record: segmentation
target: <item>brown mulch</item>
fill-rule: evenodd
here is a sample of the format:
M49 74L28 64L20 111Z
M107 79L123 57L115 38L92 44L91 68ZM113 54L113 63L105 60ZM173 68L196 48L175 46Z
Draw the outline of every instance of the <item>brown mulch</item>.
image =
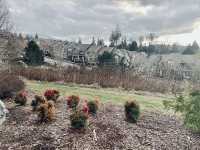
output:
M184 128L181 121L179 121L176 117L153 112L143 112L140 119L137 124L132 124L125 121L124 116L123 107L110 104L104 104L101 108L96 116L90 116L89 121L89 127L85 130L74 130L70 128L69 115L70 111L66 109L66 105L64 100L62 100L56 104L57 112L57 117L55 122L44 124L37 124L36 120L37 118L36 114L32 113L30 106L21 107L16 107L14 106L9 108L10 113L9 114L6 121L0 128L0 149L3 150L12 149L16 150L20 149L27 150L39 150L37 149L46 150L64 149L75 150L104 150L109 149L118 150L125 149L154 150L185 150L200 149L200 135L192 133Z

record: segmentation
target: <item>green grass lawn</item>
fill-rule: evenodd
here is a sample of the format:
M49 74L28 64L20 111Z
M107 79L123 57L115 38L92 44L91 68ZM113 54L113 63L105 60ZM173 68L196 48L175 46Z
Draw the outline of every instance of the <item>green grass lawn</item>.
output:
M102 102L110 102L114 104L118 104L120 105L125 103L125 101L129 100L133 100L133 99L138 101L140 105L142 110L153 110L158 111L165 112L162 102L164 100L168 100L169 98L168 96L164 97L141 95L142 94L136 94L135 92L131 91L130 92L115 88L91 88L73 84L66 85L57 83L49 82L48 82L27 81L26 82L27 88L37 93L38 94L43 94L46 89L56 89L60 91L61 92L61 96L68 96L73 94L78 95L83 99L87 99L91 100L96 98L97 96L101 101Z
M200 59L200 52L198 52L195 56Z

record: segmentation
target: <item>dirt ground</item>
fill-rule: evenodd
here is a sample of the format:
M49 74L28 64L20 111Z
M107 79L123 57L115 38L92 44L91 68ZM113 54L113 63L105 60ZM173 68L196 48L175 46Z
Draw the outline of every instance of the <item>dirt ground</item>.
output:
M56 105L57 110L56 117L56 121L46 124L40 124L36 123L37 115L32 112L28 103L25 107L20 106L16 107L11 103L6 104L10 112L6 121L0 128L0 150L4 150L11 149L16 150L20 149L27 150L53 150L57 149L70 150L125 150L123 149L129 150L133 149L146 150L195 150L200 149L200 135L192 133L184 128L181 121L178 121L177 117L162 114L158 112L142 112L141 116L137 124L132 124L125 121L124 118L123 106L119 106L110 104L106 104L102 105L97 115L98 116L89 116L89 127L84 131L75 131L71 129L69 119L70 111L66 109L67 107L65 101L61 99Z

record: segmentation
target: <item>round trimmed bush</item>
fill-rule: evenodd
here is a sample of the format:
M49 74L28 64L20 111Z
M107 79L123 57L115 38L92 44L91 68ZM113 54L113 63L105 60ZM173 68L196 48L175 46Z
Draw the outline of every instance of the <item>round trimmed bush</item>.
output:
M86 128L87 126L87 124L88 114L83 111L79 110L78 110L74 112L70 115L70 119L72 128L77 129Z
M128 101L126 102L124 108L125 106L125 114L127 121L131 122L132 123L136 123L139 118L140 114L140 109L138 103L135 101Z
M60 95L59 91L55 90L46 90L44 94L45 98L49 101L49 100L53 100L55 103Z
M78 105L80 100L79 96L72 95L68 97L67 100L67 104L69 108L74 108L75 109Z
M19 92L16 96L14 100L16 104L22 105L26 105L27 99L27 95L25 91L20 91L22 92Z
M98 108L98 103L95 101L90 101L86 103L88 104L87 105L89 109L89 113L94 114L94 116L97 112Z

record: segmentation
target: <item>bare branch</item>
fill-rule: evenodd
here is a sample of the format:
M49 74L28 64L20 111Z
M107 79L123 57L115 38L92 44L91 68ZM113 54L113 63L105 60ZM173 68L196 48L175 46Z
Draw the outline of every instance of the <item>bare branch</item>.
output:
M10 23L10 19L8 7L7 6L5 0L0 0L0 30L3 30L10 31L12 27Z

